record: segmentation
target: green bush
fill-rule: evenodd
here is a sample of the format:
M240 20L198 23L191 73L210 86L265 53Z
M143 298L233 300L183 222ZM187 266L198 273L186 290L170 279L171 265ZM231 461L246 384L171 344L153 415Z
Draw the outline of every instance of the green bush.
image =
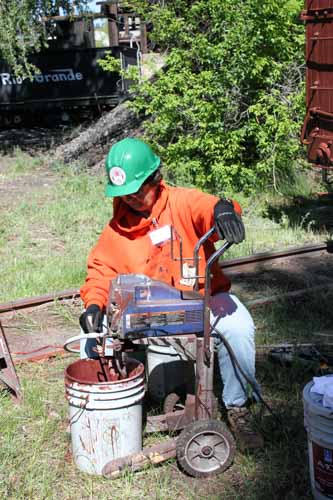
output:
M304 27L298 20L304 2L299 0L245 0L237 2L233 0L170 0L163 6L138 0L135 8L152 21L153 29L151 36L159 48L167 53L166 67L154 82L144 82L134 90L137 94L133 104L136 110L146 116L145 131L147 137L165 162L169 180L193 185L219 193L230 188L250 192L278 184L280 176L284 178L298 168L298 159L302 154L299 138L304 112Z

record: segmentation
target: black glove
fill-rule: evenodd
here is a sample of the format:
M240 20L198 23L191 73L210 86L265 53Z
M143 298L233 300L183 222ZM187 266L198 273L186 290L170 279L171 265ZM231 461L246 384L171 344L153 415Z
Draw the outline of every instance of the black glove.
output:
M101 308L95 304L90 304L87 308L80 316L79 321L81 327L85 333L94 332L98 332L98 333L102 332L102 324L103 316Z
M221 199L214 207L214 218L215 226L219 239L224 239L231 243L239 243L245 239L245 229L241 217L235 212L233 204L229 201L225 199Z

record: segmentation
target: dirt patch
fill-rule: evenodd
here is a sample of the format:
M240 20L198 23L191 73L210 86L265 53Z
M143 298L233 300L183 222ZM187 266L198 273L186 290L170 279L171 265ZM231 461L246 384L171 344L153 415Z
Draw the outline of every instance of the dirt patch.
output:
M51 303L24 310L8 312L0 315L1 322L4 329L9 348L15 362L44 355L50 352L62 352L65 341L70 338L79 334L78 318L82 308L81 302L78 298L57 303Z
M42 199L47 196L48 197L52 196L52 191L59 177L44 165L41 160L40 165L28 173L20 173L19 168L15 170L15 160L7 155L0 157L0 206L8 210L23 201L28 202L36 198L37 194L40 199L40 204L42 204ZM25 161L23 156L21 161ZM11 175L7 174L11 171Z
M236 294L241 296L244 302L256 299L266 295L281 294L301 289L328 284L333 284L333 254L323 251L272 261L260 262L254 265L245 265L238 268L231 269L226 269L225 272L230 278L232 282L232 289Z

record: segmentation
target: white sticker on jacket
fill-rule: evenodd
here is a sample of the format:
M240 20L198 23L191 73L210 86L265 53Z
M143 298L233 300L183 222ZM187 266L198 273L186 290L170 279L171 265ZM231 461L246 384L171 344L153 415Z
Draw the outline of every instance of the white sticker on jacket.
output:
M195 280L196 272L195 266L189 265L185 262L182 267L182 272L183 276L180 280L180 284L191 287L194 287L196 279Z
M171 239L171 229L170 225L166 225L158 229L154 230L149 233L149 236L153 244L156 245L168 240Z

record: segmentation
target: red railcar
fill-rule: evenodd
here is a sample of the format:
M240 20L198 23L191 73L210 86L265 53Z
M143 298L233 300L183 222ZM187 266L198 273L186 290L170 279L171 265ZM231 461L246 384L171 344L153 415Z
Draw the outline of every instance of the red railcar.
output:
M301 14L301 19L306 23L306 114L301 137L302 141L307 147L308 160L315 166L325 169L333 169L333 0L306 0L305 9Z

